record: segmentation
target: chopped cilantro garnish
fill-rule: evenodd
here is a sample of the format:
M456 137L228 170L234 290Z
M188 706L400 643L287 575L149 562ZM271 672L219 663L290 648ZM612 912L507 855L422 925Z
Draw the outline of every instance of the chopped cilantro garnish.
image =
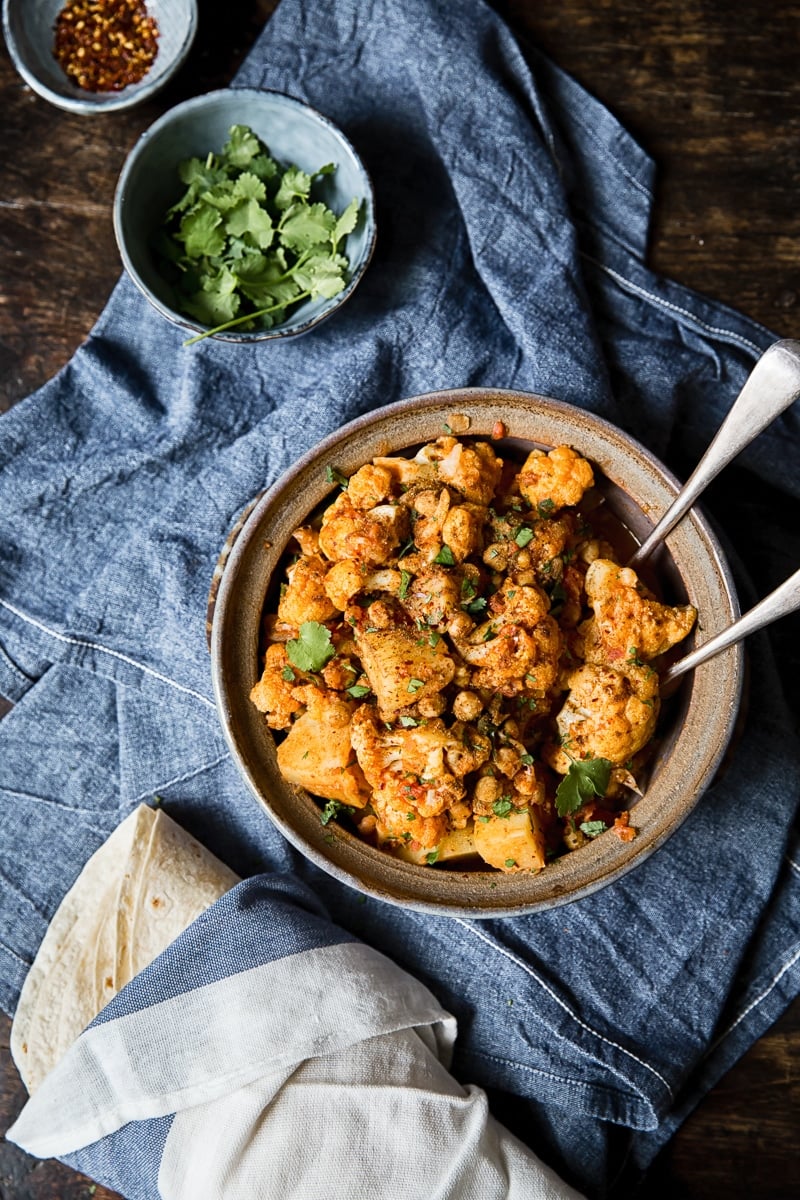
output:
M325 826L332 820L336 818L341 810L346 807L343 803L335 799L329 799L321 813L320 819L322 824Z
M424 681L415 678L411 678L408 684L407 691L413 694L419 691L424 685Z
M356 684L347 688L346 693L356 700L363 697L370 693L371 689L368 685L360 685Z
M334 467L328 465L326 468L326 479L328 483L337 484L345 491L348 486L349 480L344 474Z
M496 816L501 817L507 817L513 809L513 805L509 796L503 796L493 802L492 809Z
M556 792L556 804L558 815L564 817L575 811L595 796L604 796L607 790L613 768L613 764L607 759L598 757L577 760L571 759L568 773L561 781Z
M412 577L409 572L402 570L401 573L401 581L398 593L398 597L402 599L406 598L411 580Z
M426 861L429 865L433 865L437 860L439 856L439 851L438 847L426 855Z
M487 605L487 600L483 597L477 597L473 600L464 606L466 612L472 615L478 615Z
M296 677L294 672L290 666L285 666L282 671L282 678L286 681L294 681Z
M602 820L592 820L594 821L584 822L578 828L588 837L592 839L598 836L607 830L608 826Z
M401 715L399 718L399 722L401 726L406 728L417 727L420 722L415 718L409 715Z
M533 755L526 753L521 756L520 761L523 766L528 766L533 764L534 760Z
M546 518L552 515L552 514L555 509L555 502L549 497L538 502L537 507L537 511L540 518Z
M516 866L516 860L512 858L506 858L504 865L509 868ZM509 1005L513 1002L509 1001Z
M527 546L534 536L533 530L526 526L521 526L517 531L513 539L520 548Z
M447 566L451 566L455 565L455 557L450 547L444 544L439 552L433 560L434 563Z
M335 655L335 649L331 643L331 636L329 630L318 622L311 621L301 624L298 639L289 640L286 646L287 656L292 664L300 670L309 672L318 671Z

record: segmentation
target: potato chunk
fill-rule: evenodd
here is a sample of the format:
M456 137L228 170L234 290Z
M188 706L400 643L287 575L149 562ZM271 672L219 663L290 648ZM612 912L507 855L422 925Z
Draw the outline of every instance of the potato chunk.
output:
M357 631L356 638L358 652L371 687L378 701L381 717L386 720L391 719L396 713L441 690L449 684L455 672L455 663L448 653L443 639L432 645L415 630L396 628L397 629Z
M508 874L526 870L541 870L546 864L546 845L538 814L532 807L520 810L513 810L506 816L492 816L476 820L473 833L474 846L479 855L490 865Z
M356 808L363 808L370 798L370 789L358 764L351 743L351 717L357 705L334 693L307 687L308 710L292 724L285 740L278 746L277 755L278 766L286 779L317 796L336 800Z

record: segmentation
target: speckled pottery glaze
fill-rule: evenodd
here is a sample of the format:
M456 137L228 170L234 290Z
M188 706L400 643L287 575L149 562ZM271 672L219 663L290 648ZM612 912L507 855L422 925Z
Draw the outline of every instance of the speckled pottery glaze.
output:
M186 190L178 175L179 162L191 157L205 158L210 151L218 152L228 139L230 127L237 123L249 126L266 146L274 159L284 165L292 164L311 174L327 163L335 163L336 170L315 183L314 196L339 215L355 197L361 202L358 224L345 243L350 277L345 289L331 299L317 298L298 304L284 321L270 330L245 331L235 327L212 335L219 340L244 343L274 341L306 333L337 312L355 290L371 259L376 239L373 187L368 173L346 136L326 117L296 98L278 92L245 88L229 88L196 97L168 111L143 133L126 160L116 189L113 215L115 236L125 268L137 287L164 317L192 333L203 333L208 328L179 310L171 287L159 274L151 249L152 239L169 209Z
M631 823L638 831L632 842L623 842L610 831L534 874L424 867L403 862L373 847L337 823L321 826L319 805L303 790L283 780L276 764L276 741L247 695L260 676L259 631L266 594L294 529L336 491L325 478L328 464L349 475L376 456L403 452L440 436L445 425L461 429L456 413L470 422L463 436L489 439L500 421L508 435L493 443L500 456L523 457L531 448L570 444L603 473L597 481L609 507L641 542L679 490L677 481L649 452L611 424L565 403L535 395L496 389L461 389L416 396L353 421L308 453L256 502L230 551L217 590L211 640L213 682L220 720L234 759L257 801L286 837L317 865L358 890L385 901L437 914L481 918L528 913L575 901L616 880L661 847L692 810L716 772L733 731L740 702L743 664L742 645L729 649L688 676L662 712L657 745L643 796L631 808ZM733 582L722 552L706 520L696 509L681 522L653 561L672 601L689 601L699 610L703 641L729 625L739 613Z
M42 97L60 108L85 115L100 114L130 108L152 97L163 88L185 62L195 37L198 19L196 0L147 0L148 13L155 18L159 28L158 53L153 65L141 81L114 92L91 92L80 88L69 79L53 56L54 26L66 0L3 0L3 22L5 39L16 69L29 86Z

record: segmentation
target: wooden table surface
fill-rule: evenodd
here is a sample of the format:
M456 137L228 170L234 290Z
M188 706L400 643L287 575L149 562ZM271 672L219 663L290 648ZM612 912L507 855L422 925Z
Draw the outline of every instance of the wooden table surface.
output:
M656 270L741 310L782 336L800 337L800 75L798 57L800 0L777 0L766 8L738 0L564 0L544 5L533 0L497 1L517 33L534 41L614 111L660 165L659 186L650 261ZM64 113L33 94L16 75L4 47L0 50L0 173L0 410L7 409L57 372L88 332L121 270L111 225L111 198L124 157L136 138L162 111L191 95L226 84L275 5L275 0L225 6L225 22L219 22L220 6L201 0L200 32L189 62L167 93L138 109L95 119ZM656 1162L643 1194L651 1200L779 1200L800 1195L800 1004L799 1000L701 1103ZM111 1194L56 1163L37 1163L6 1142L0 1144L0 1200L110 1200ZM6 1129L25 1100L7 1050L9 1022L0 1020L0 1129Z

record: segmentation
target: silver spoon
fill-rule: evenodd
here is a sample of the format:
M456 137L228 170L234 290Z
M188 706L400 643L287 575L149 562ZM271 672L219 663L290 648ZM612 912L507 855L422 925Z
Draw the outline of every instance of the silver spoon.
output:
M629 561L629 567L637 567L670 532L695 502L700 494L722 469L800 396L800 341L785 339L773 343L757 362L733 405L698 465L662 518Z
M787 580L731 625L669 667L661 679L662 689L684 673L695 668L741 640L752 633L793 612L800 608L800 569L797 569Z

